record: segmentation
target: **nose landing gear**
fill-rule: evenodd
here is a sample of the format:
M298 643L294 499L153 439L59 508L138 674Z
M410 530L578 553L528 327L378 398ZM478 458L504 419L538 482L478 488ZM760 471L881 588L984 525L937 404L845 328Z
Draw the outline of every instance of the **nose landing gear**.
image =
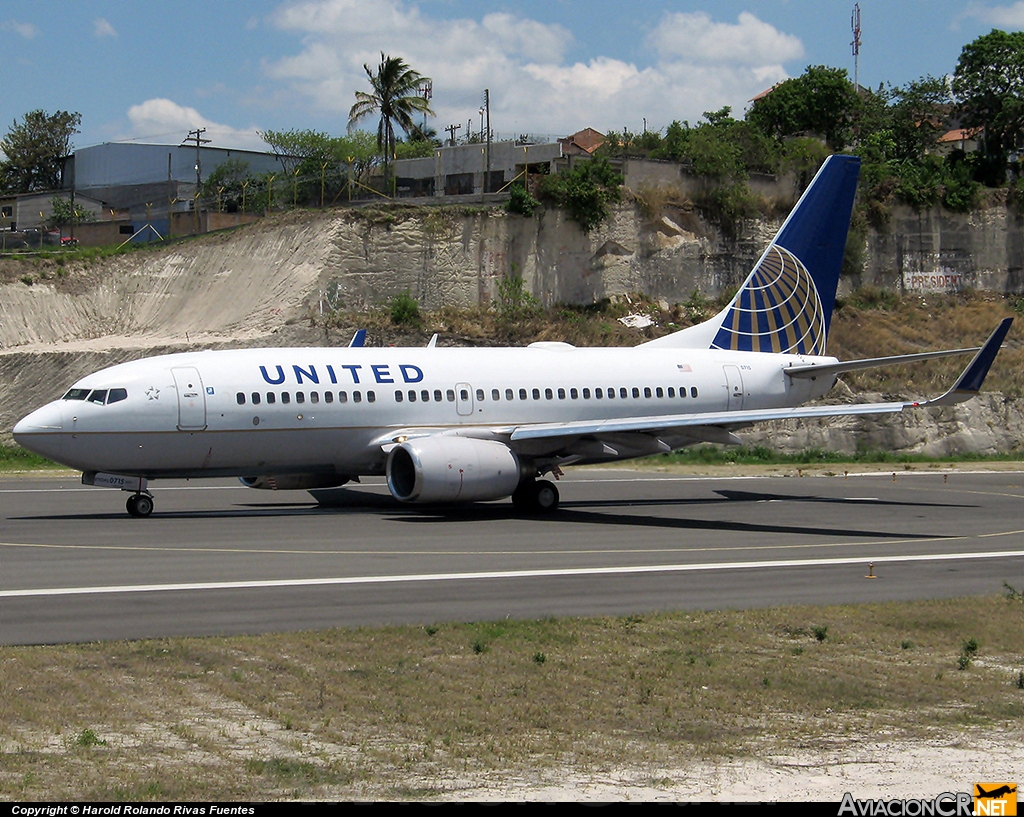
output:
M147 517L153 512L154 504L151 494L137 493L129 496L126 502L126 509L129 515L136 517Z

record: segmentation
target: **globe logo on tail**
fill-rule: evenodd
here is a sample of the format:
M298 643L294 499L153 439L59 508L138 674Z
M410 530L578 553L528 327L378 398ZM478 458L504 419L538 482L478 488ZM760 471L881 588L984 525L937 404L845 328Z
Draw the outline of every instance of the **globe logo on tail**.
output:
M733 301L711 347L725 350L820 355L825 353L826 338L824 312L816 287L805 265L793 253L773 243L755 268Z

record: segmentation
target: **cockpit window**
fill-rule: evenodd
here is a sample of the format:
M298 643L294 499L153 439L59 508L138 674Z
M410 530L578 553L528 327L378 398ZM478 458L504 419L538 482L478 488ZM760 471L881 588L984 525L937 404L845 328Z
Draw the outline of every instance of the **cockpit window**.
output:
M107 399L107 405L127 399L127 390L123 388L110 389Z
M99 405L105 405L107 394L107 390L103 390L93 390L88 397L88 401Z
M73 388L66 393L62 399L67 400L85 400L87 397L90 391L89 389Z

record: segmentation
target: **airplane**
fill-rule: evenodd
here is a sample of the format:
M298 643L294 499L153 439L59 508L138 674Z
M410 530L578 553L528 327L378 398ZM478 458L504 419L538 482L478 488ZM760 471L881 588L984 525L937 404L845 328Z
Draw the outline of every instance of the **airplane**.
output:
M446 503L509 499L520 512L552 512L559 504L556 480L567 465L606 462L667 452L702 442L739 444L735 431L761 421L892 412L958 403L978 393L1013 319L1004 319L982 347L841 362L825 352L859 171L859 158L833 154L824 163L731 302L711 320L629 348L577 348L563 342L537 342L521 348L440 348L433 337L427 347L367 348L359 335L346 347L196 351L148 358L109 367L77 381L63 396L23 418L12 431L16 441L29 450L83 472L83 483L127 490L127 513L144 518L154 511L150 479L236 476L252 488L309 490L338 486L364 475L385 475L391 495L406 503ZM928 401L806 406L831 390L841 372L972 352L976 355L948 392Z
M977 790L976 798L986 798L997 799L1002 797L1006 794L1011 794L1017 792L1017 787L1013 785L1005 784L990 791L986 791L980 784L976 783L975 786Z

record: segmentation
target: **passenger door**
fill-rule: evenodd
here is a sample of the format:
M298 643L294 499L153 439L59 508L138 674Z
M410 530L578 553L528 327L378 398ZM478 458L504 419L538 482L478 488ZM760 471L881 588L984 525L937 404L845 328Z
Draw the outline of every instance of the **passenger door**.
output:
M178 404L178 429L184 431L204 430L207 426L205 392L199 372L195 367L181 367L171 369L176 388Z

